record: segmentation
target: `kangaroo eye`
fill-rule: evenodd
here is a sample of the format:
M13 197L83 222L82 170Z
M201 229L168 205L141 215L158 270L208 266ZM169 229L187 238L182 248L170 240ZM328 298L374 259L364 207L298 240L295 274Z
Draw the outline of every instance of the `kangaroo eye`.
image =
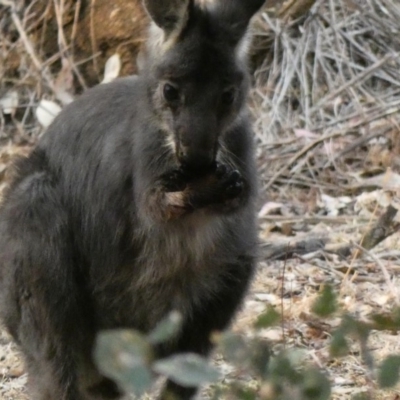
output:
M166 101L169 102L174 102L178 101L180 96L179 91L177 88L172 85L168 83L166 83L163 88L163 95Z
M222 93L222 97L221 99L223 104L228 106L233 104L232 103L234 102L235 98L235 91L234 89L231 89L227 90Z

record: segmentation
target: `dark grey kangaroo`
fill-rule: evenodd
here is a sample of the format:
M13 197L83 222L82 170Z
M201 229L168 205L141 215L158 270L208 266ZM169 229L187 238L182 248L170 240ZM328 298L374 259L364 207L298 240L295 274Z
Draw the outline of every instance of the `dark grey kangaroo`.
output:
M249 81L246 65L247 28L251 18L263 4L263 0L222 0L199 4L191 0L145 0L144 4L153 21L141 72L138 77L121 79L89 90L59 115L31 154L16 165L16 176L0 210L0 308L3 321L25 355L29 379L29 393L34 400L78 400L119 398L121 394L116 384L99 373L91 358L96 333L103 329L130 327L147 332L172 309L180 310L184 321L178 339L158 349L160 356L181 352L209 353L211 347L210 332L225 329L241 302L252 275L257 241L255 217L256 175L250 125L245 104ZM190 399L197 391L168 382L162 398Z

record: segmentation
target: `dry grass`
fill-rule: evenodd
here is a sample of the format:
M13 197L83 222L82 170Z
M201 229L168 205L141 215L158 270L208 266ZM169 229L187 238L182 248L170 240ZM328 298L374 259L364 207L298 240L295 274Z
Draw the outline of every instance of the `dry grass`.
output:
M253 95L253 107L256 118L256 128L262 160L261 170L265 189L276 189L290 199L292 187L323 190L334 192L353 189L354 175L368 167L400 167L398 125L400 117L400 46L398 20L400 16L400 4L387 0L351 1L329 0L318 0L307 15L297 20L288 22L270 18L266 12L257 20L258 37L255 44L257 53L262 61L255 74L256 84ZM384 151L391 146L392 152L383 151L374 155L372 142L381 144Z
M399 209L400 201L400 27L400 4L392 0L317 0L308 13L296 19L275 19L273 11L264 12L255 23L256 39L254 43L255 85L251 98L252 109L255 119L257 146L262 189L260 199L260 238L263 245L288 243L302 239L323 238L332 245L360 243L365 233L390 204ZM334 399L349 399L359 391L369 391L377 399L400 399L400 390L379 391L370 379L371 372L360 356L360 350L355 342L350 356L338 360L332 359L328 353L329 333L338 323L338 318L318 323L310 312L310 306L323 284L330 283L339 291L341 308L365 320L371 313L388 311L399 302L400 238L398 232L357 258L354 252L347 259L319 250L284 261L261 260L258 273L242 313L238 317L235 329L252 336L251 323L268 303L283 311L283 326L260 332L273 343L274 349L297 346L305 350L309 361L324 368L332 381ZM62 89L73 95L83 87L80 76L80 68L97 57L78 61L68 52L69 40L52 54L45 54L30 33L46 18L46 14L34 15L30 6L19 10L23 2L0 1L0 60L7 61L0 64L0 99L11 90L18 91L18 105L11 114L0 113L0 139L4 145L0 150L0 176L2 185L7 184L7 167L16 153L24 153L43 130L36 121L34 111L39 101L43 98L60 101L59 79L62 59L69 59L74 85L63 85ZM26 381L8 338L3 334L0 338L0 397L6 399L23 399L23 387ZM389 354L400 353L400 341L397 335L387 332L374 332L368 343L378 362ZM54 4L68 13L69 2L54 0ZM13 57L17 57L20 65L11 73ZM58 22L58 31L61 37L65 26Z

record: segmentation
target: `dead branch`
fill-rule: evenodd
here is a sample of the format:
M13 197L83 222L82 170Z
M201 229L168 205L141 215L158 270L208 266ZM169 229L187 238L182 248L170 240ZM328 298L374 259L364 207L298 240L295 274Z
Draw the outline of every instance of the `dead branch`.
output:
M380 259L377 257L371 252L364 247L361 246L355 243L352 243L353 247L354 245L360 253L362 252L364 253L374 261L380 268L382 272L387 287L390 291L392 295L392 296L396 301L397 306L399 303L399 293L397 289L394 285L388 272L387 269Z
M314 252L323 249L327 242L327 239L321 239L311 238L313 239L297 241L292 244L291 243L281 244L273 245L275 244L268 244L262 247L262 255L265 259L272 260L285 260L293 258L297 255L302 255Z
M344 149L339 153L325 163L324 168L326 168L334 162L347 154L353 151L357 148L362 146L366 144L371 140L377 137L385 135L393 130L393 127L390 125L376 131L371 132L368 134L362 136L351 143Z
M327 140L343 135L343 132L337 132L329 135L325 135L315 140L311 143L299 151L292 157L291 157L289 161L277 171L264 187L265 190L268 190L284 172L290 168L296 161L304 156L315 147L320 144Z
M359 258L362 253L373 248L385 239L400 230L400 224L393 220L397 213L397 209L390 205L384 213L374 225L363 237L359 246L352 243L344 245L333 245L329 243L329 238L311 238L294 242L274 244L275 243L265 244L262 248L262 257L267 260L285 260L318 251L324 251L331 254L335 254L342 258L346 258L350 256L355 246L358 250L354 257Z
M397 214L397 209L390 205L387 208L384 214L380 217L375 226L370 229L364 236L360 244L363 249L369 250L373 248L385 239L390 236L396 232L400 229L400 223L393 220Z
M9 8L12 20L24 45L26 51L30 57L34 66L43 78L50 89L55 92L54 82L47 68L48 67L43 67L43 62L39 58L36 53L34 47L32 43L29 39L26 33L21 20L16 9L15 3L10 1L5 0L1 0L0 4Z

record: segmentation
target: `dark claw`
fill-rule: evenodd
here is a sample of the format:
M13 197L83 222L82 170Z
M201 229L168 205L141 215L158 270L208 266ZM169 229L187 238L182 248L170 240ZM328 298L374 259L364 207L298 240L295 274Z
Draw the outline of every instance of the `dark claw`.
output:
M238 196L242 191L244 187L244 183L241 175L239 171L230 169L230 167L226 165L218 163L216 169L215 175L219 179L219 183L221 191L227 199L233 198Z
M222 178L228 172L227 168L224 164L218 163L217 162L216 169L215 173L217 178Z
M239 171L238 170L234 170L230 172L228 178L227 177L227 182L235 182L241 180L241 175Z
M238 181L236 181L229 184L226 189L227 193L230 197L234 197L238 195L242 192L244 186L242 180Z

